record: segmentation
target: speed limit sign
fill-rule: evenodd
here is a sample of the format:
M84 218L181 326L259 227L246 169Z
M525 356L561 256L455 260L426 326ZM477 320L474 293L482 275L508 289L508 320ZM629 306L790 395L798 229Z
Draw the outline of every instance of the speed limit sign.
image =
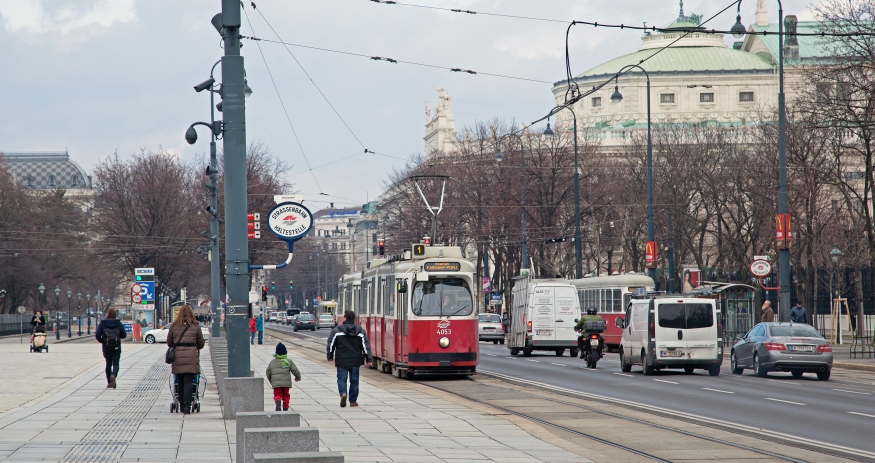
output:
M136 304L137 304L141 303L142 299L140 294L133 294L132 297L132 302Z

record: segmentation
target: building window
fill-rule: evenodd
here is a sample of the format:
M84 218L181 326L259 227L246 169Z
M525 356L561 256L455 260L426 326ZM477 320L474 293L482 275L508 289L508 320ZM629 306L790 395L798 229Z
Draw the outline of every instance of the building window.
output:
M602 98L600 97L594 97L591 99L592 107L601 107L602 105Z
M816 85L816 103L820 104L824 104L829 103L832 97L833 85L829 83L820 83Z
M51 187L55 187L55 177L54 175L50 175L49 178L49 186Z
M857 180L862 179L865 177L865 172L861 171L854 171L850 172L846 172L844 173L844 177L845 181Z
M754 92L740 92L739 95L739 102L753 102L754 100Z
M675 102L675 94L673 93L662 93L664 94L660 94L660 103L663 104L674 104Z
M714 101L714 93L700 93L700 103L713 103Z

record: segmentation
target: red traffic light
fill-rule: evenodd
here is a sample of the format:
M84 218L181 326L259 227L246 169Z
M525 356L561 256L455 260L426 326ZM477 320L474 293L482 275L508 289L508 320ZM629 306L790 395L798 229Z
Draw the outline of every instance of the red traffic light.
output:
M381 247L385 246L384 245L384 241L382 240L380 240L378 244Z

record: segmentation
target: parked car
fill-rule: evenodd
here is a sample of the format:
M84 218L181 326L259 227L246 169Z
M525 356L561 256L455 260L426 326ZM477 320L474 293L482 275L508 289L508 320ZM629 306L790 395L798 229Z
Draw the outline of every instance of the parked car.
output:
M330 314L321 314L317 322L317 328L321 329L325 327L332 328L336 326L336 322L334 316Z
M504 344L504 333L500 316L496 314L488 314L484 313L479 315L479 341L492 341L494 345L499 343Z
M311 314L307 313L301 313L296 317L294 326L293 331L297 331L300 329L309 329L312 331L316 331L316 321L315 317Z
M267 320L270 322L276 322L277 320L277 313L275 312L269 312L267 316Z
M154 329L149 330L143 333L143 339L147 344L166 343L169 330L171 324L167 324L164 328ZM199 325L205 341L210 339L210 329L204 325Z
M833 361L833 354L830 344L812 326L801 323L789 323L770 322L757 324L733 346L730 359L732 373L741 374L744 369L752 369L757 377L766 377L770 371L790 372L793 377L801 377L805 372L816 373L819 380L825 381L830 378Z

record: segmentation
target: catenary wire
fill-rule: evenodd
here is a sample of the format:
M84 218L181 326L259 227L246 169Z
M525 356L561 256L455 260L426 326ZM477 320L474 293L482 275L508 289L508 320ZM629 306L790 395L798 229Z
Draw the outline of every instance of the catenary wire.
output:
M317 188L322 191L321 185L320 185L316 176L312 171L312 167L302 145L291 120L288 111L279 91L262 49L257 41L256 43L257 47L261 55L278 98L296 141L308 167L309 168ZM251 30L254 30L244 7L243 10L244 13Z

